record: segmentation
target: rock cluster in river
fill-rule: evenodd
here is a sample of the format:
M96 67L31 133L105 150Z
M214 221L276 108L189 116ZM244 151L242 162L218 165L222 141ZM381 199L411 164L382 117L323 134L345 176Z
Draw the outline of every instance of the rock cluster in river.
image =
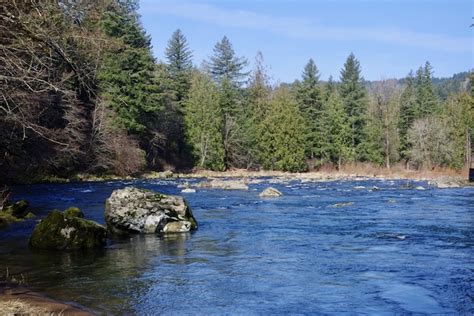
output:
M106 200L105 219L108 228L110 232L121 235L133 233L162 233L185 232L197 229L197 222L193 215L191 210L185 200L179 196L165 195L148 190L131 187L127 187L112 192L111 196Z
M0 210L0 226L7 226L12 223L21 221L35 217L35 215L28 211L30 210L28 201L25 200L21 200L14 203L6 202L4 206Z

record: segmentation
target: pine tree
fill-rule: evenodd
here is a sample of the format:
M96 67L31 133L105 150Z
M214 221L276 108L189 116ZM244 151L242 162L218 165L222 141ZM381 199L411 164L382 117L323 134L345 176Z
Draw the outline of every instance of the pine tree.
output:
M262 164L265 169L295 172L303 171L307 169L305 161L305 149L306 143L305 132L305 123L298 108L298 104L288 89L284 87L280 87L275 92L271 99L269 109L265 118L262 122L260 128L259 147L260 157Z
M155 67L154 59L151 52L150 38L146 34L139 22L137 11L138 6L137 1L130 0L110 4L101 21L104 33L116 42L116 47L111 48L106 56L99 74L100 85L104 99L108 105L116 114L117 123L133 133L146 133L148 128L153 126L162 107L162 100L153 74Z
M226 80L239 87L243 82L248 74L244 70L248 63L246 59L242 57L237 57L229 40L225 35L222 40L215 45L212 56L209 63L210 72L215 81L219 83Z
M302 82L299 84L297 92L297 99L302 113L307 123L308 137L306 150L308 159L309 158L321 157L321 150L320 152L322 137L322 129L321 131L322 124L321 120L322 104L322 95L319 85L319 72L316 65L311 58L304 69L302 77Z
M429 62L426 62L423 68L420 66L417 72L416 83L417 109L416 114L416 118L422 118L439 111L438 102L432 82L432 67Z
M337 164L339 169L341 168L343 162L350 160L353 155L353 148L351 148L351 129L349 119L345 110L342 99L335 90L329 97L328 101L325 103L324 116L326 124L327 136L329 146L325 151L332 162Z
M408 158L409 144L407 134L415 119L415 115L417 111L417 103L415 85L415 79L412 71L411 70L405 81L406 82L405 87L401 95L400 100L400 117L398 126L399 132L400 147L399 149L401 157L404 159Z
M189 88L191 72L193 66L192 61L192 53L189 47L186 39L180 29L177 29L172 35L168 43L165 53L168 69L173 80L173 88L176 93L176 99L179 103L186 95Z
M221 131L222 121L221 110L219 104L220 97L218 89L208 76L195 72L191 80L191 86L188 97L185 101L185 117L186 135L188 142L193 148L193 153L196 159L196 165L201 168L207 168L213 170L225 170L224 157L224 146Z
M341 72L340 94L343 100L344 107L348 117L351 128L351 146L356 155L353 159L360 156L359 151L359 146L364 140L364 128L365 124L364 120L367 107L366 89L363 85L363 79L360 75L361 71L359 62L352 52L347 59Z

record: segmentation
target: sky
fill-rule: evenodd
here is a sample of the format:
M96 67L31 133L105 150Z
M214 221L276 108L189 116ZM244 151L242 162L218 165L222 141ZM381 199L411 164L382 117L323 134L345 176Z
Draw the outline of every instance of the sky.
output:
M449 77L456 73L474 68L474 44L473 37L474 27L469 26L474 23L474 1L470 0L272 0L200 0L194 1L140 0L141 21L147 33L152 37L153 53L158 60L165 61L164 52L171 34L178 28L184 33L193 52L194 63L198 66L212 55L214 45L225 36L229 37L237 56L247 57L251 71L257 52L261 51L273 82L290 82L300 78L304 67L310 58L314 59L324 81L331 75L337 80L347 57L352 51L361 64L362 76L368 80L374 80L405 77L411 69L415 70L427 60L433 65L435 77Z

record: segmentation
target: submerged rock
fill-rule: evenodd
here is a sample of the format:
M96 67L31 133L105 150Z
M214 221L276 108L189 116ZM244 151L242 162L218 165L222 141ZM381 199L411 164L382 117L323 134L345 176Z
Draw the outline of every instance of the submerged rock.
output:
M236 180L226 180L214 179L214 180L203 182L201 182L198 186L202 188L222 189L229 190L248 190L249 188L247 184L245 182Z
M155 233L178 232L186 232L197 229L198 225L193 215L191 210L185 200L179 196L164 195L153 191L131 187L126 188L113 191L110 197L106 200L105 217L107 226L112 233L116 234L125 235L133 233Z
M272 187L268 187L270 188L267 188L258 195L261 197L277 197L282 196L282 193L278 190Z
M341 203L336 203L332 205L332 207L337 208L339 208L353 205L355 203L353 202L343 202Z
M78 208L70 208L64 213L57 210L52 211L35 227L28 243L34 248L58 250L74 250L92 248L96 248L104 246L106 242L107 232L105 228L97 223L80 217L83 213Z

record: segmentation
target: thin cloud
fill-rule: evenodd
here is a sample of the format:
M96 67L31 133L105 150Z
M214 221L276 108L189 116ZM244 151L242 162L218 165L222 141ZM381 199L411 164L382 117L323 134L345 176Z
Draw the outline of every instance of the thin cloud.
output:
M317 24L313 21L304 18L282 17L277 17L250 11L238 10L229 10L206 4L158 2L149 0L144 0L142 4L142 9L147 12L171 15L225 27L233 27L272 32L286 37L313 40L358 41L375 41L391 44L425 48L454 52L470 52L472 48L472 40L467 37L451 37L439 34L433 34L416 32L394 28L381 28L377 29L354 27L337 27Z

